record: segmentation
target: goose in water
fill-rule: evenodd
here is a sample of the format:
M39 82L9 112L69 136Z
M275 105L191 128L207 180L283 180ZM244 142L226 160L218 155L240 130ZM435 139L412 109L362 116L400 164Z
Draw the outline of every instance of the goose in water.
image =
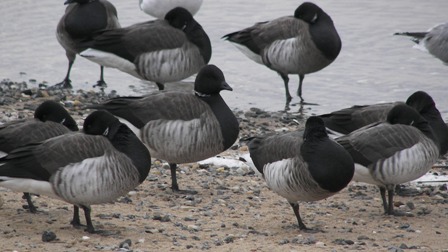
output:
M83 47L87 49L80 53L80 55L101 65L116 68L137 78L155 82L160 90L164 90L164 83L169 82L173 82L182 80L196 73L210 61L212 50L209 38L201 26L192 16L188 11L181 7L177 7L168 12L163 20L156 20L135 24L125 28L109 30L103 32L89 41L83 42Z
M428 52L435 57L441 60L444 64L448 64L448 23L444 23L435 26L432 28L425 32L398 32L393 35L400 35L407 36L411 37L411 40L416 43L415 47L423 51Z
M87 48L81 46L81 41L89 40L99 31L107 29L115 29L121 27L118 20L116 8L107 0L68 0L64 4L69 4L66 9L65 13L60 20L57 26L56 35L58 41L65 50L67 59L69 61L67 73L63 81L55 85L55 87L66 88L72 88L70 77L70 73L77 54L86 49ZM105 86L106 84L103 77L103 65L100 68L100 79L96 85L99 86Z
M286 16L275 19L271 21L257 23L250 27L223 36L223 38L231 42L247 56L256 62L266 66L280 75L284 83L286 98L286 104L285 109L289 110L289 104L292 98L289 91L289 74L299 74L299 86L297 90L297 94L303 104L302 86L305 75L311 73L321 70L333 62L339 54L341 47L341 40L330 16L319 7L313 3L305 2L296 9L293 16Z

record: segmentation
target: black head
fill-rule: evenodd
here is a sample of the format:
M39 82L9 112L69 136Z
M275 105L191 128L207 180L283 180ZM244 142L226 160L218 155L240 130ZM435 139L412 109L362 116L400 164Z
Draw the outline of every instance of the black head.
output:
M214 65L205 65L199 72L196 77L195 82L194 89L198 95L207 95L218 94L222 90L227 90L232 91L233 89L229 86L225 80L224 74L219 68Z
M65 5L74 3L83 4L89 3L91 0L66 0L64 3Z
M435 107L435 103L431 96L425 92L423 91L418 91L409 96L409 97L406 102L406 104L412 107L417 110L420 114L423 114L429 110L434 109Z
M303 137L305 141L311 138L317 138L328 137L325 126L324 122L320 117L314 116L312 116L307 119L305 126L305 129Z
M413 108L405 104L399 104L395 106L389 111L389 112L387 116L387 121L391 124L402 124L415 126L422 123L427 123L425 119Z
M34 114L34 118L35 118L43 122L47 121L51 121L63 124L63 125L73 131L78 131L78 127L75 121L60 103L51 100L47 100L37 107Z
M299 6L295 11L294 16L295 17L304 21L308 23L312 24L316 23L319 19L321 14L324 13L322 9L313 3L309 2L305 2Z
M176 7L168 12L165 16L165 20L172 26L178 29L184 30L185 31L194 20L193 17L189 11L181 7Z
M83 130L85 134L94 135L103 135L109 137L111 133L113 128L120 124L119 120L109 112L103 110L99 110L91 113L85 120L83 126Z

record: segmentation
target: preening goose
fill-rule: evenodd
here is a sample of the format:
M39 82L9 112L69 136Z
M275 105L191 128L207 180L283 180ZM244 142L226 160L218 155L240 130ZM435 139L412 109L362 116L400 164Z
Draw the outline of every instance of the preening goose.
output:
M16 191L29 192L45 195L59 199L75 205L75 209L72 224L76 227L81 225L78 213L80 206L84 211L87 224L87 232L95 232L91 219L91 205L96 204L110 203L119 197L124 195L144 181L150 170L150 155L147 149L127 126L119 122L117 118L105 111L95 111L86 118L83 127L84 133L69 133L46 140L40 143L27 145L11 151L8 155L0 160L0 186L8 188Z
M56 36L58 41L65 50L68 61L69 61L67 73L63 81L55 85L56 87L67 88L72 88L70 77L71 69L77 54L86 49L86 48L81 45L81 41L93 39L92 38L96 32L107 29L115 29L120 27L115 7L108 0L67 0L64 4L69 4L66 9L65 13L60 20L57 26ZM96 85L101 86L105 86L106 84L103 77L103 65L100 68L100 79Z
M195 162L214 156L224 151L233 145L239 135L239 123L233 113L219 94L221 90L233 90L226 82L222 71L214 65L206 65L198 74L195 81L194 93L188 92L172 91L156 92L143 97L125 97L113 99L101 104L90 106L94 108L107 110L134 128L136 134L149 149L152 157L167 161L170 166L173 190L179 191L176 175L177 164Z
M396 185L414 180L426 174L432 166L438 160L439 152L439 144L428 122L413 108L405 104L399 104L392 108L388 114L386 121L372 124L335 139L340 144L352 155L355 163L355 172L353 180L367 183L379 186L385 213L390 215L395 213L393 203L394 189ZM388 191L388 200L386 200L386 191Z
M200 24L196 21L188 11L181 7L177 7L167 13L164 20L156 20L135 24L125 28L109 30L103 32L89 41L86 41L83 45L87 50L80 52L82 56L101 65L115 68L141 79L155 82L160 90L164 90L164 83L179 81L188 77L196 73L210 61L212 50L210 40Z
M29 118L10 121L4 124L0 125L0 156L4 156L11 151L21 146L46 140L46 139L68 133L69 131L78 131L78 126L74 120L61 104L51 100L47 100L40 104L36 109L34 114L34 118ZM24 197L27 201L30 212L34 213L38 212L32 201L29 193L25 191Z
M351 181L354 171L354 165L353 160L348 152L333 140L329 138L326 132L324 122L318 117L312 116L307 120L304 131L292 132L276 135L264 137L253 137L248 144L249 148L250 156L256 168L263 176L269 188L287 200L293 209L300 229L307 229L306 225L303 223L299 213L299 201L318 201L329 197L335 194L344 188Z
M299 86L297 90L297 94L303 104L302 89L302 85L305 74L313 73L324 68L334 61L338 55L341 49L341 40L330 16L319 7L313 3L305 2L296 9L293 16L285 16L270 21L257 23L250 27L223 36L223 38L233 43L248 57L258 63L262 64L275 71L280 75L284 82L286 97L286 104L285 109L289 109L289 104L292 98L289 92L288 82L289 82L288 74L299 74Z

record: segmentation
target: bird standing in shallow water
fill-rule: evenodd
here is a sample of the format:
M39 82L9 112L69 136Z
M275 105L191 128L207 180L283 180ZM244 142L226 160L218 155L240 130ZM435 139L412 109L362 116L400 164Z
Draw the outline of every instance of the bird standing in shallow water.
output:
M91 210L90 205L97 204L110 203L129 192L144 181L150 170L151 158L147 149L127 126L119 122L117 118L105 111L95 111L85 119L83 127L84 133L70 133L55 137L41 142L20 147L12 151L5 157L0 160L0 186L16 191L31 192L56 198L75 205L73 219L71 223L75 228L81 226L79 215L79 206L84 210L88 233L96 233L91 220Z
M320 118L312 116L307 120L304 131L292 132L283 134L264 137L254 137L248 142L250 156L256 168L263 176L269 188L281 196L287 199L295 214L298 222L299 228L303 230L307 229L306 225L303 223L299 213L299 205L298 201L316 201L324 199L335 194L347 186L353 177L354 169L354 165L353 160L348 152L334 141L329 138L326 132L324 122Z
M436 26L432 28L426 32L403 32L393 34L395 35L400 35L407 36L411 37L411 40L416 43L416 48L424 51L428 52L435 57L441 60L444 64L448 65L448 23L444 23Z
M169 82L173 82L182 80L196 73L210 61L212 50L210 41L208 36L197 21L192 16L188 11L183 8L179 7L168 12L164 20L154 20L137 24L124 28L105 31L82 45L88 49L80 53L80 55L101 65L116 68L133 76L141 79L155 82L160 90L164 90L164 83Z
M71 131L78 131L78 127L75 121L59 102L48 100L40 104L35 111L34 118L21 119L7 122L7 123L0 125L0 157L3 157L16 148L32 143L40 142L53 137L65 134ZM27 201L29 211L33 213L37 213L37 210L33 203L29 192L24 192L24 197Z
M355 172L353 180L373 184L379 186L385 213L390 215L399 213L394 210L393 199L395 186L404 183L417 179L427 173L434 163L438 160L439 152L439 144L428 122L413 108L405 104L399 104L392 108L388 114L386 122L379 122L359 129L347 135L334 139L340 144L350 153L354 160L355 164ZM386 190L388 193L388 200L386 200Z
M239 132L239 124L235 116L220 95L220 91L233 89L226 83L223 72L215 65L207 65L200 70L195 81L194 94L190 92L172 91L155 92L143 97L122 97L113 99L101 104L89 106L93 108L107 110L119 118L133 129L136 134L149 149L152 157L167 161L171 168L172 190L185 193L196 193L192 191L180 191L177 181L176 172L177 164L196 162L216 155L230 148L237 139Z
M233 43L248 57L258 63L262 64L275 71L280 75L284 82L286 97L286 104L285 109L289 110L289 104L292 98L289 92L289 74L299 74L299 86L297 90L297 94L303 104L302 89L302 85L305 75L323 69L335 60L341 49L341 41L330 16L319 7L313 3L305 2L298 7L295 11L294 16L287 16L278 18L271 21L258 23L242 30L225 35L223 38Z
M117 15L117 12L114 6L106 0L68 0L64 3L69 5L66 9L65 13L60 20L57 26L56 36L58 41L65 50L67 58L69 62L67 73L63 81L55 85L54 87L66 88L72 88L70 77L70 72L77 54L86 49L87 48L82 47L80 41L89 40L98 32L102 30L119 28L120 26ZM105 86L106 84L103 77L103 65L100 68L100 79L95 86Z

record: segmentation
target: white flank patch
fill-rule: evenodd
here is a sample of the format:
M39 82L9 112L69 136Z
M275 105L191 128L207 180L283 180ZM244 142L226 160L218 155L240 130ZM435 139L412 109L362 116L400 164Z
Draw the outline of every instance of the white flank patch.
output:
M48 196L58 199L60 199L54 192L50 183L46 181L40 181L31 179L13 178L1 176L0 179L6 181L0 182L0 186L19 192L27 192L35 194L45 195Z
M352 181L358 182L362 182L375 185L381 185L381 184L374 180L368 168L362 165L355 163L355 170L354 175L352 179Z
M425 46L426 41L425 40L421 40L419 44L416 44L412 47L414 48L422 51L428 53L428 51L426 47Z
M86 58L96 63L106 67L116 68L133 76L137 78L142 79L141 78L136 71L135 65L131 62L114 54L94 49L88 48L80 53L81 56Z
M263 61L261 56L255 53L246 47L237 43L231 43L235 45L237 49L238 49L245 55L250 59L260 64L264 65Z
M0 158L7 156L7 153L6 153L2 151L0 151Z

